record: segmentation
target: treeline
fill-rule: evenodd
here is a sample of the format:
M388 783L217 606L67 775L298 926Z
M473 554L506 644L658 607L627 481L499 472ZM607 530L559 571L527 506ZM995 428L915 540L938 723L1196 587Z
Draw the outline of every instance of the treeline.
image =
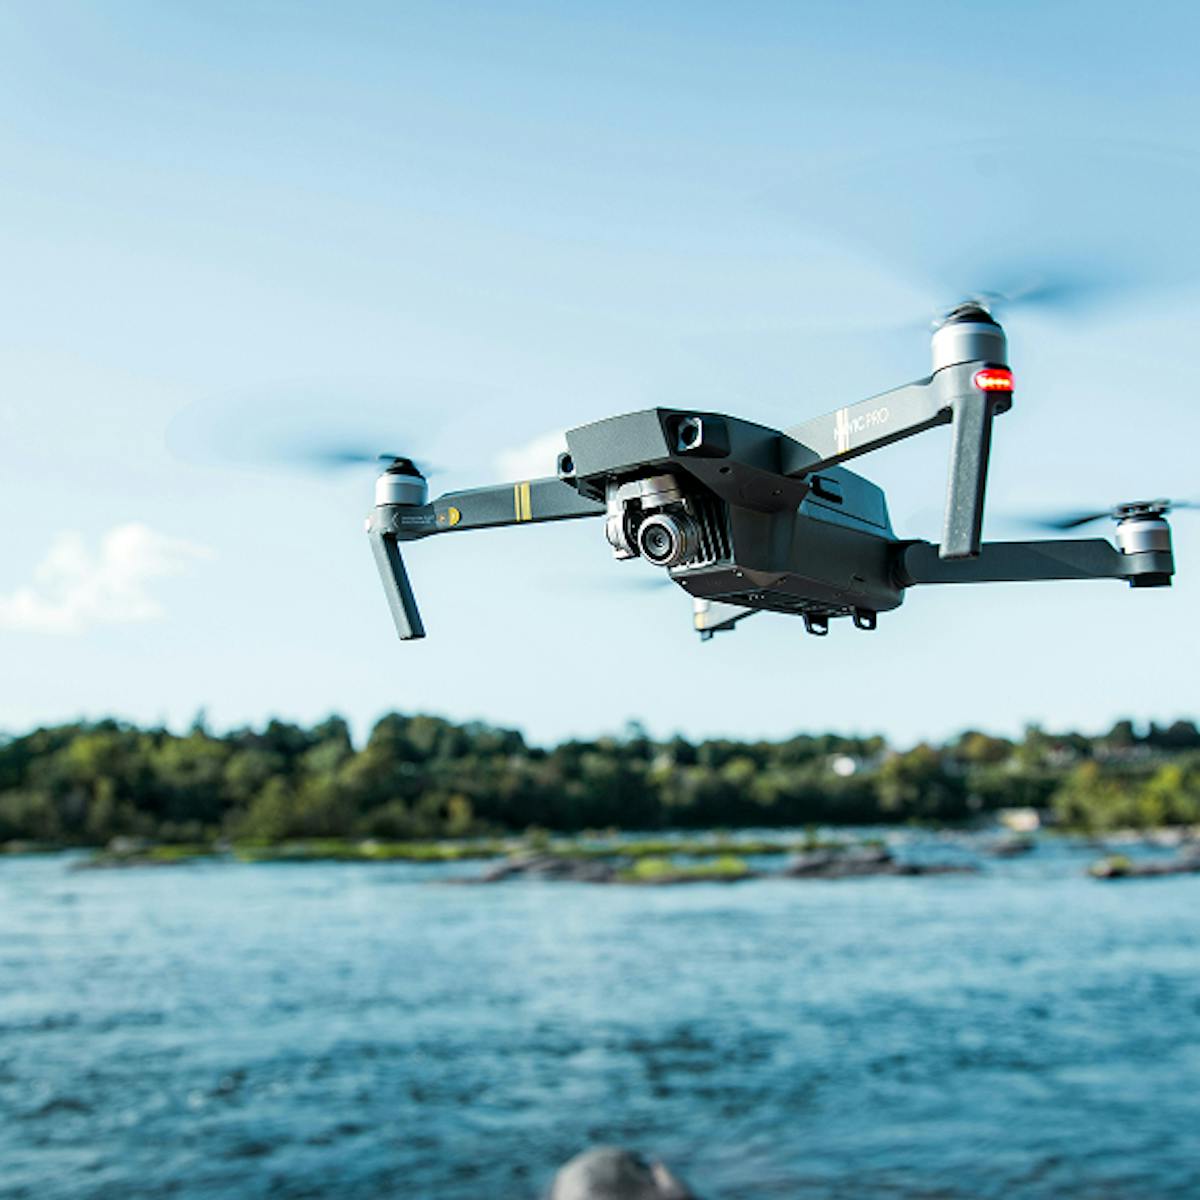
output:
M537 828L559 831L844 824L908 821L962 821L1003 808L1032 805L1072 828L1098 829L1200 823L1200 734L1191 720L1141 731L1125 720L1101 737L1053 735L1032 727L1017 741L970 731L941 746L923 744L899 753L879 739L804 734L779 742L653 740L635 725L618 737L566 741L549 749L528 745L518 731L391 713L377 722L363 746L355 747L346 722L335 716L308 729L279 721L217 735L199 721L185 736L110 720L46 728L0 740L0 840L98 846L119 835L174 842L338 837L401 839L488 834Z

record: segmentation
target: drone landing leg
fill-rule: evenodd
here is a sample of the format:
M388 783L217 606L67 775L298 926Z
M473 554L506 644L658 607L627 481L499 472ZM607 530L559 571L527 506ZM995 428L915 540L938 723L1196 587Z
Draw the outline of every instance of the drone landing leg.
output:
M389 607L400 640L417 640L425 637L425 632L409 579L405 569L397 541L394 536L377 528L369 528L369 536Z
M953 403L952 443L942 542L938 553L943 560L971 559L980 552L985 493L995 402L991 396L976 392L958 396Z

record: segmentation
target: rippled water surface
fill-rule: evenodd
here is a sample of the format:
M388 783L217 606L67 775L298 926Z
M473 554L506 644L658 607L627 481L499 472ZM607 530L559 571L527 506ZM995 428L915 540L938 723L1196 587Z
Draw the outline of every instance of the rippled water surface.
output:
M1200 1195L1200 876L1100 884L1081 875L1093 851L1051 845L1022 860L986 862L982 875L830 882L768 881L653 889L525 882L482 888L438 885L445 868L402 865L209 865L122 871L71 871L69 856L0 860L0 1196L10 1197L428 1197L440 1200L534 1200L559 1162L596 1141L627 1144L668 1160L709 1200L762 1197L1194 1197ZM970 858L971 846L923 848Z

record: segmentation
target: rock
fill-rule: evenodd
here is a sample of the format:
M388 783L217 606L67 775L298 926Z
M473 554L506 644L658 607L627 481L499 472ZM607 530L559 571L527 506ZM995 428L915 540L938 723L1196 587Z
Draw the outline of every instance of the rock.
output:
M529 854L512 857L490 868L479 877L479 882L494 883L517 877L597 883L609 883L615 878L616 868L612 862L593 859L562 857L549 854Z
M493 866L469 883L496 883L518 878L603 884L617 883L641 886L672 885L709 882L732 883L758 877L758 873L745 868L733 870L719 863L710 866L696 865L674 867L659 860L653 860L663 868L647 874L639 873L628 857L615 856L610 859L580 858L543 853L516 855ZM652 860L640 859L643 866Z
M929 876L978 873L980 868L970 864L953 864L945 863L919 864L906 863L897 865L894 874L904 876Z
M892 874L897 872L898 866L890 852L883 847L850 847L818 850L801 853L792 859L782 873L787 877L831 879L865 875Z
M993 843L988 847L986 852L995 857L1015 857L1030 853L1036 849L1036 843L1034 839L1026 837L1013 837L1002 839Z
M885 847L849 847L805 852L793 858L782 873L786 877L812 879L835 879L876 876L914 876L968 873L974 872L977 868L965 865L941 864L918 864L898 862Z
M761 873L747 869L731 870L717 864L708 870L702 865L694 865L642 875L630 866L628 858L598 859L561 856L550 853L529 853L516 855L494 865L472 879L448 881L459 883L497 883L521 878L601 884L618 883L643 886L712 882L734 883L749 879L774 877L771 873ZM789 878L832 879L872 876L913 876L974 872L977 867L946 864L915 864L896 861L885 847L846 846L803 853L794 858L780 874Z
M1127 856L1113 855L1092 864L1088 873L1097 879L1118 879L1159 877L1183 874L1200 873L1200 855L1189 854L1172 860L1131 861Z
M556 1176L548 1200L699 1200L692 1191L660 1162L648 1163L642 1157L624 1149L613 1147L599 1147L578 1155L560 1169Z
M836 848L832 850L812 850L795 856L784 870L784 874L796 877L827 878L840 878L850 875L879 875L894 867L895 861L890 853L881 846Z

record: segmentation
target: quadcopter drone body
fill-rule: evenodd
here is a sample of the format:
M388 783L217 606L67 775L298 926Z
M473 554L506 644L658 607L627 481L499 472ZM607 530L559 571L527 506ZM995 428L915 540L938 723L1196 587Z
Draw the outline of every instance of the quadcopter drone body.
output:
M982 543L981 532L993 417L1011 408L1013 386L1004 331L984 307L972 302L952 311L932 335L932 373L926 378L782 432L730 416L689 410L655 409L614 417L569 431L556 476L445 494L430 502L425 479L410 459L396 458L376 483L376 505L367 527L398 634L405 641L425 634L400 552L400 544L442 533L588 517L604 518L607 539L617 559L640 557L662 569L694 599L695 627L705 639L759 610L799 615L810 634L825 635L831 619L848 616L857 629L875 629L878 614L897 608L915 585L1020 580L1121 579L1136 587L1169 586L1174 570L1167 502L1130 503L1115 511L1116 545L1102 538ZM883 446L943 424L951 424L952 442L942 544L895 537L882 490L840 464Z

